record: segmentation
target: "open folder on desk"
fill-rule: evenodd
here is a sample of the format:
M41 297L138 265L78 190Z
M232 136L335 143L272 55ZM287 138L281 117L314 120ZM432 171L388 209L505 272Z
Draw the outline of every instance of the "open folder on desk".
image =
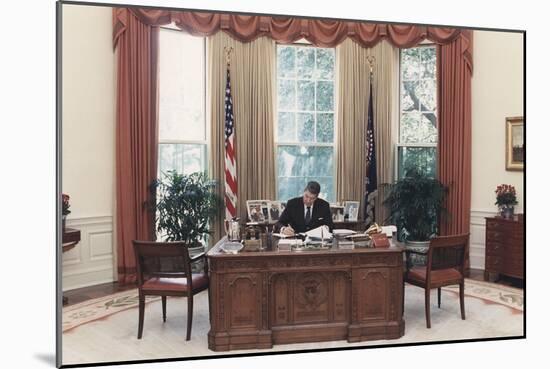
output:
M273 233L272 235L279 238L283 239L287 238L291 238L299 236L308 237L312 239L330 239L332 238L332 234L329 229L328 226L324 225L303 233L298 233L294 235L289 236L281 233Z

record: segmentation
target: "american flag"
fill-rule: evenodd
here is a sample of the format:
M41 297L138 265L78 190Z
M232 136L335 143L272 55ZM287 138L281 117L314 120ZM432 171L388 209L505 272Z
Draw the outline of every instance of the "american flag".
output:
M230 71L228 67L227 72L225 96L225 191L226 219L231 219L236 217L237 191L237 181L236 170L235 149L234 141L235 135L235 131L232 99L231 94L230 75Z
M369 94L368 117L366 139L366 147L367 151L366 155L367 175L365 179L366 184L365 191L365 202L364 213L367 224L374 221L374 198L377 188L376 159L373 114L372 79Z

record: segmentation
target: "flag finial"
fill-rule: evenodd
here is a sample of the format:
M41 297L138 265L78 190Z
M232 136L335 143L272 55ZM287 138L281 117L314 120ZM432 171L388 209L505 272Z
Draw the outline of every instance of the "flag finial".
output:
M376 60L375 56L371 55L369 55L366 57L368 64L369 62L369 67L371 77L373 75L373 71L376 61Z
M223 48L226 60L226 62L228 67L230 66L231 56L232 51L233 53L233 47L227 47L227 46Z

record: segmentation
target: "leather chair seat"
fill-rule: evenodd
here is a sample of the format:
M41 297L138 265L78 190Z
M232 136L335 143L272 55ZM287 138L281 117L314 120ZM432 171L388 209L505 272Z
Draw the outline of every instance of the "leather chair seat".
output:
M187 278L175 278L156 277L148 279L143 285L142 288L145 291L161 291L180 292L184 292L188 291L189 287L187 283ZM209 281L208 275L201 273L192 273L192 285L193 291L204 289L208 287Z
M437 285L445 282L454 281L458 281L462 279L462 275L457 269L453 268L446 268L448 269L432 270L431 273L431 283ZM426 283L427 267L414 267L409 270L407 278L410 280L417 281L422 283Z

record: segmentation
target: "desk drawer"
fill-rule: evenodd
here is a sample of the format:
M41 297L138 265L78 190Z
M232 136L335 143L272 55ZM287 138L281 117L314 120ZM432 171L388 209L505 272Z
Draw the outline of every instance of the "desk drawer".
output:
M503 264L502 258L500 256L486 255L485 266L485 270L488 271L498 271L502 268Z

